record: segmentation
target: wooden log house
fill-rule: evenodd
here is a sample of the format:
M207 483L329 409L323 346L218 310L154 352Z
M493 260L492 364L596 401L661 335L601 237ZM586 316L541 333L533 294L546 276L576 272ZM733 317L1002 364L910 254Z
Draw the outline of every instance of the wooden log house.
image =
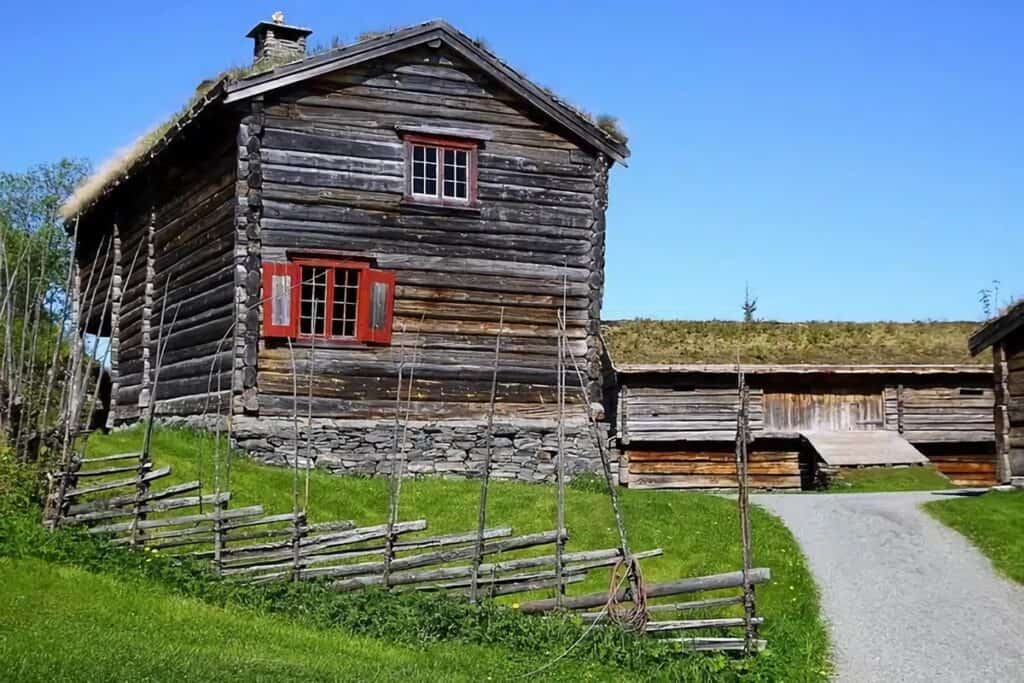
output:
M972 354L977 355L991 347L993 355L994 407L997 477L1000 482L1024 486L1024 299L1009 308L1005 313L982 326L970 337L969 347Z
M750 392L749 422L754 441L750 449L750 482L755 487L775 489L812 488L820 471L834 468L925 464L930 461L957 485L990 485L997 480L994 435L992 373L987 366L933 360L964 360L962 349L914 359L914 352L898 351L893 355L902 362L876 363L839 363L841 351L802 346L795 353L832 362L744 362L743 369ZM735 486L734 444L738 403L736 363L681 362L677 363L616 363L615 439L620 455L620 483L645 488L729 488ZM789 325L791 331L812 327L822 337L829 323ZM787 336L786 324L773 324L777 335ZM614 360L617 343L612 329L608 331ZM763 331L753 327L748 339L758 340ZM729 345L720 355L736 354L737 347ZM786 355L760 348L760 356ZM861 333L876 324L857 324ZM694 362L683 350L679 359ZM917 336L931 335L926 325ZM752 354L752 341L744 351Z
M373 473L390 445L401 367L404 393L409 391L413 472L471 473L478 467L497 333L502 337L496 413L495 475L533 480L550 478L554 436L558 310L565 305L568 345L583 367L588 400L600 402L602 378L598 335L603 292L605 225L609 169L630 154L622 141L446 23L435 20L307 57L307 29L274 20L254 27L254 70L247 77L226 76L204 86L187 109L115 171L92 180L64 207L69 226L77 225L81 288L93 280L113 292L113 306L86 305L84 330L111 338L112 424L137 421L153 400L159 417L196 419L230 410L239 445L272 462L290 445L295 392L300 416L314 416L314 451L331 469ZM598 468L578 393L570 392L570 470ZM153 393L161 328L166 339L156 397Z

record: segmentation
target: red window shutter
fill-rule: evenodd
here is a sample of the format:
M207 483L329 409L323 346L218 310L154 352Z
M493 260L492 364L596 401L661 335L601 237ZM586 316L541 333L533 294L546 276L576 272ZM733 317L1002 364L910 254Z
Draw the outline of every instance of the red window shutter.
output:
M299 314L299 301L301 269L298 264L275 262L263 262L263 337L297 337Z
M368 269L362 271L359 288L357 335L359 341L381 344L391 343L395 285L395 273L390 271Z

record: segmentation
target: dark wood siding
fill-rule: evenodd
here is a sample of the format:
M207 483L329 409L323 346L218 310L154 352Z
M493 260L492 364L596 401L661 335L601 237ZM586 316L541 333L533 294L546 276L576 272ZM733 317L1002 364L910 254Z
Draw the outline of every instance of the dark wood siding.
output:
M710 443L688 442L674 445L666 444L658 446L632 446L627 450L628 466L627 485L632 488L735 488L737 484L734 449L729 442ZM793 443L789 444L755 441L749 451L749 482L751 486L769 489L800 489L802 480L800 451Z
M584 359L595 401L600 399L597 335L603 277L603 188L607 178L607 163L545 124L479 72L444 51L424 49L399 54L286 91L267 100L259 150L262 171L260 236L263 261L281 261L300 251L320 250L351 258L365 258L397 275L393 344L388 347L359 346L315 349L314 414L336 417L374 417L392 414L398 358L419 342L413 390L415 416L434 418L480 416L486 408L500 308L504 306L502 359L498 395L501 412L524 417L553 416L556 356L556 316L567 279L568 334L574 353ZM479 152L479 210L424 208L405 204L405 163L402 141L395 127L409 125L469 128L489 135ZM259 411L262 416L291 412L291 357L285 345L269 340L261 343L258 363ZM309 349L297 349L299 374L307 375Z
M907 440L914 443L955 442L991 442L993 438L993 416L994 392L986 380L956 382L952 381L940 386L886 386L885 393L886 424L889 429L898 430L902 422L902 433Z
M997 452L1004 463L1003 467L1006 471L1005 479L1012 477L1024 477L1024 331L1017 329L992 349L995 353L997 412Z
M126 189L136 195L119 207L117 217L108 219L118 225L123 296L117 317L118 349L112 364L116 421L136 419L149 400L156 366L158 336L166 282L165 330L169 333L157 395L158 414L200 414L206 404L206 390L218 342L230 329L234 287L234 234L233 227L235 163L233 123L224 122L187 146L170 152L147 183L138 182ZM233 346L229 338L222 349L223 373L213 375L214 389L219 378L226 393L230 390Z

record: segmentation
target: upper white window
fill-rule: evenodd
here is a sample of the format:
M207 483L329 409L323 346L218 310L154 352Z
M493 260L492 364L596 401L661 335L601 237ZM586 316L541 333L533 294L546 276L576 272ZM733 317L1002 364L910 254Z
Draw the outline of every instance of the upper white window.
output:
M411 136L406 139L409 164L408 197L414 200L445 203L473 203L476 198L476 143L459 140L418 136Z

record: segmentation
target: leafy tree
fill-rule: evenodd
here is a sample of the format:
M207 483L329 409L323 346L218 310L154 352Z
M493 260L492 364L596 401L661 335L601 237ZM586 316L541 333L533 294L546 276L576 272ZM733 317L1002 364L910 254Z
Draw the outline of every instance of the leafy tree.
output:
M60 206L88 173L89 165L83 160L63 159L55 163L40 165L19 173L0 172L0 441L17 442L22 430L34 426L41 411L40 400L48 378L56 373L48 372L60 347L67 298L65 290L73 246L60 215Z

